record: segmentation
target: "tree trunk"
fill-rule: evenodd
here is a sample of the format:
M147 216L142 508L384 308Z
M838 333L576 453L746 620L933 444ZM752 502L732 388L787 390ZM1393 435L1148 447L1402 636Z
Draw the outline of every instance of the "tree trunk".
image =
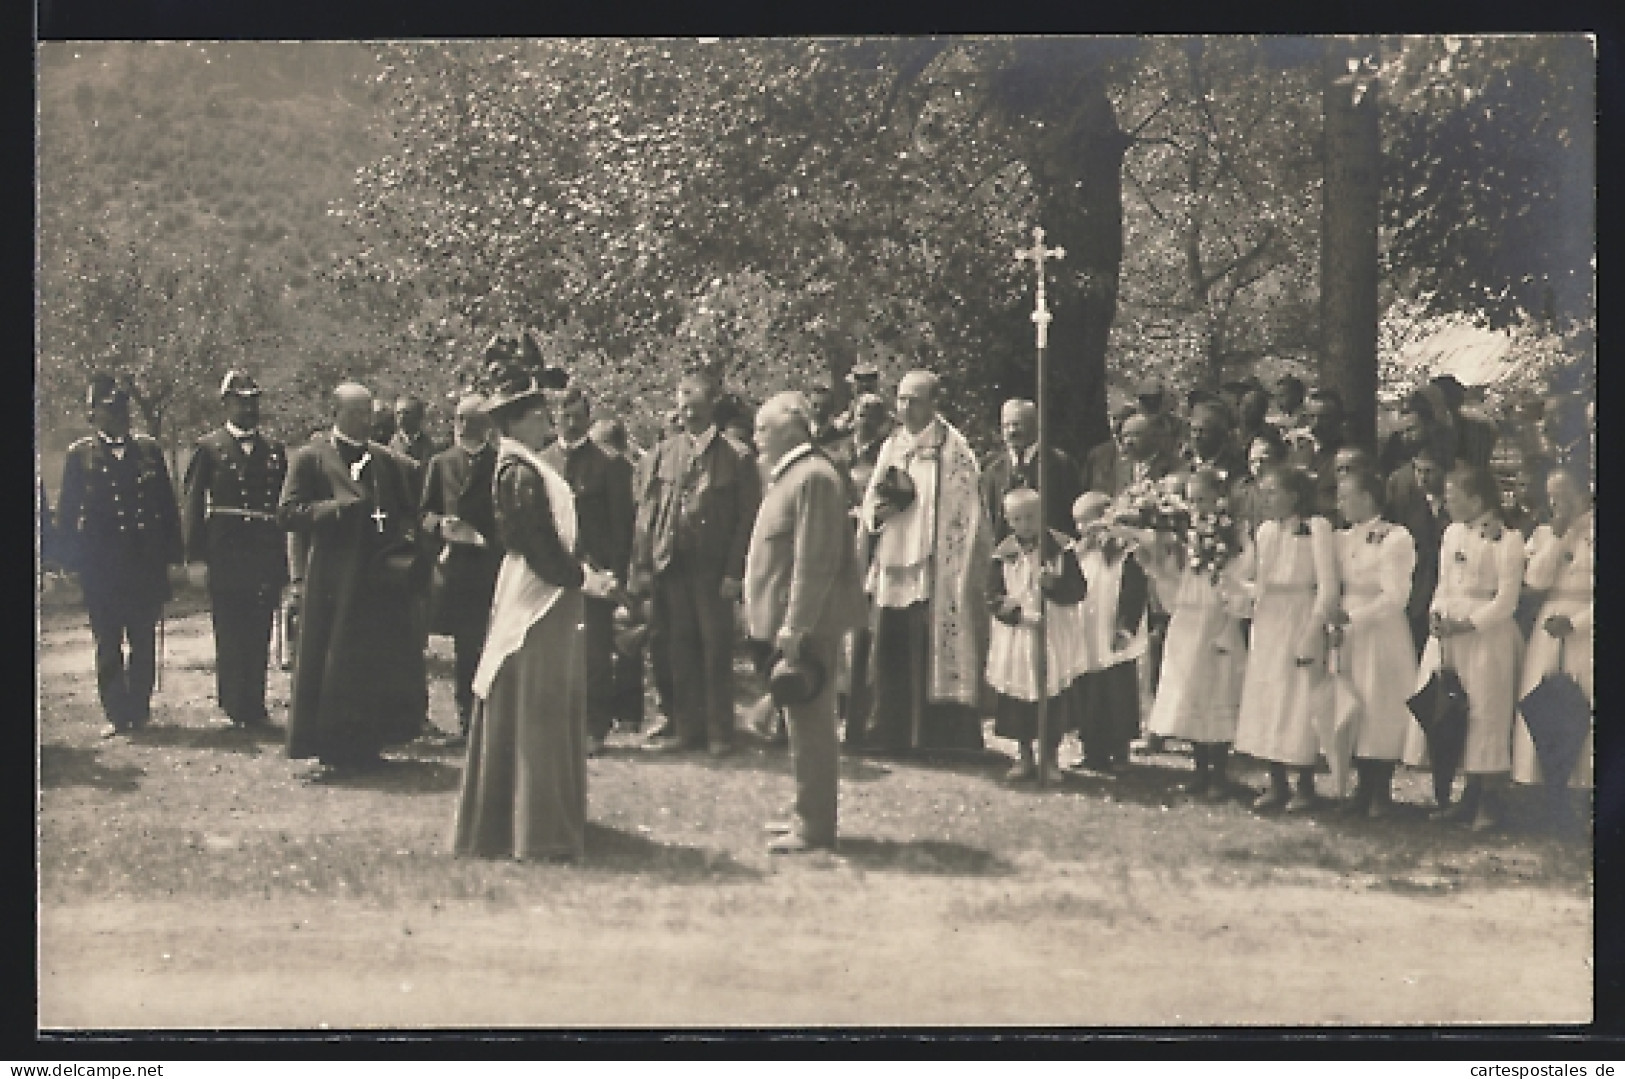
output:
M1046 426L1051 444L1077 457L1110 437L1106 391L1106 351L1117 302L1123 245L1122 164L1129 140L1119 125L1103 80L1093 71L1081 76L1072 95L1056 93L1031 113L1044 122L1026 158L1048 244L1063 246L1066 258L1053 264L1049 295L1053 319L1049 334Z
M1346 433L1351 442L1375 446L1376 423L1380 148L1377 85L1369 70L1350 74L1347 61L1365 56L1376 57L1377 43L1373 38L1332 38L1327 41L1323 68L1324 158L1321 253L1321 369L1323 380L1340 391L1346 410Z

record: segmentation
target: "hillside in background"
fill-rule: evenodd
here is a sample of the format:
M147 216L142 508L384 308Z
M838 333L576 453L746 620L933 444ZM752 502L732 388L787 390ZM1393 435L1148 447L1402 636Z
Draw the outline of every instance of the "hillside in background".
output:
M351 193L355 171L379 154L388 129L366 85L376 60L366 46L347 44L199 43L42 44L40 54L41 429L46 436L80 427L82 386L87 372L107 366L127 370L148 400L147 427L160 422L164 439L182 441L215 421L212 390L227 367L247 365L270 390L269 420L291 437L314 418L311 381L343 369L360 374L391 362L380 333L398 307L385 293L338 292L331 268L353 254L357 241L331 209Z

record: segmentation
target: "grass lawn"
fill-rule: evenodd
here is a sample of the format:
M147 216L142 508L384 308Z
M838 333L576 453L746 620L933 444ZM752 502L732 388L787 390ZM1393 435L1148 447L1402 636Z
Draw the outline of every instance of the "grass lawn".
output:
M1072 776L1057 790L1006 787L1004 756L929 762L842 761L840 854L781 860L766 853L762 822L783 816L792 793L787 752L753 742L732 758L648 756L623 735L590 764L588 858L578 867L453 860L448 849L462 756L428 740L399 748L382 771L341 784L306 783L311 762L287 761L276 738L231 731L213 705L212 636L198 597L181 597L168 621L167 664L150 729L132 738L102 741L88 630L81 609L49 599L42 612L39 709L41 914L39 1020L43 1027L182 1027L1018 1025L1587 1022L1591 1017L1591 863L1587 838L1550 836L1535 825L1530 798L1517 798L1506 832L1487 837L1425 821L1427 776L1401 773L1402 814L1389 822L1254 816L1240 800L1211 806L1176 791L1190 765L1179 753L1148 757L1117 780ZM449 641L431 641L431 717L452 726ZM272 675L272 717L284 716L289 676Z

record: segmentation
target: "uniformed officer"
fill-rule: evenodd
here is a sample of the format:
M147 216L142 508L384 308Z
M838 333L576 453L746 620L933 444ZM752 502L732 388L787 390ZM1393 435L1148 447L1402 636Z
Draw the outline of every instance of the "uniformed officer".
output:
M107 374L92 379L88 400L95 433L76 441L67 452L58 510L58 534L64 566L78 574L96 647L98 694L111 727L106 736L125 733L147 724L156 672L156 625L172 592L168 567L183 562L184 549L174 489L159 445L151 438L130 434L129 395Z
M271 632L283 586L288 580L287 547L283 532L276 522L276 510L287 469L286 447L258 431L260 388L249 374L234 369L225 376L220 391L226 418L224 426L198 440L185 477L184 527L188 562L205 564L216 648L217 697L222 710L240 728L270 723L265 704L267 665Z

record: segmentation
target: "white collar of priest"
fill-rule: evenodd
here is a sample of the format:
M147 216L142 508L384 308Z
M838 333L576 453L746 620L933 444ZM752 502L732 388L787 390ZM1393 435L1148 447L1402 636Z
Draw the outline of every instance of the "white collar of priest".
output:
M257 428L250 428L246 429L239 427L228 420L225 424L226 429L236 441L243 442L252 440L255 436L257 432Z
M773 467L770 474L772 480L777 481L790 465L811 453L813 448L811 444L804 442L786 452Z

